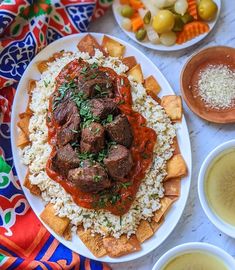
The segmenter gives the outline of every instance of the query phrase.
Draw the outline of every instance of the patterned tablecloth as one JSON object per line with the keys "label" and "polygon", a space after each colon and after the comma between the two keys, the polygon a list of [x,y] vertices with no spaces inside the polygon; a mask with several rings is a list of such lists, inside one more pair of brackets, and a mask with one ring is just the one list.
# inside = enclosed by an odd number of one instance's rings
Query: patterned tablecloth
{"label": "patterned tablecloth", "polygon": [[58,242],[44,227],[37,218],[29,206],[26,200],[19,184],[13,162],[10,143],[10,128],[11,108],[17,85],[25,69],[31,60],[40,50],[53,41],[67,35],[80,32],[85,32],[91,20],[96,19],[104,14],[105,10],[109,7],[111,0],[57,0],[4,0],[0,5],[0,269],[98,269],[110,269],[107,265],[87,259],[71,251]]}

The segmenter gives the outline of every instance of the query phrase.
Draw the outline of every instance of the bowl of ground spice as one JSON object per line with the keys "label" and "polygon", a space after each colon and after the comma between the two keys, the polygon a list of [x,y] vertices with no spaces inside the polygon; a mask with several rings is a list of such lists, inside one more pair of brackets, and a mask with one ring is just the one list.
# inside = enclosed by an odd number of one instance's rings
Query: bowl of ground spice
{"label": "bowl of ground spice", "polygon": [[187,62],[183,68],[181,75],[181,87],[182,95],[187,105],[195,114],[208,121],[216,123],[235,123],[235,49],[230,47],[220,46],[210,47],[202,50],[192,56]]}

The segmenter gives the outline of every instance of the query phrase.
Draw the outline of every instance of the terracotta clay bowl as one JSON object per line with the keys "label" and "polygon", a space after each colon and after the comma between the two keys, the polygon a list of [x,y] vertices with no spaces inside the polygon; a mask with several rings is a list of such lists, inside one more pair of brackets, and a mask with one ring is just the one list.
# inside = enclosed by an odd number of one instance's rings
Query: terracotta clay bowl
{"label": "terracotta clay bowl", "polygon": [[230,47],[222,46],[217,46],[215,47],[211,47],[204,49],[197,53],[192,56],[187,62],[183,68],[181,75],[180,81],[181,85],[181,92],[184,99],[189,108],[196,114],[200,117],[210,122],[226,124],[227,123],[235,123],[235,106],[228,109],[213,109],[209,107],[203,102],[198,94],[197,85],[198,80],[200,72],[204,69],[211,65],[224,65],[229,67],[230,69],[235,70],[235,49]]}

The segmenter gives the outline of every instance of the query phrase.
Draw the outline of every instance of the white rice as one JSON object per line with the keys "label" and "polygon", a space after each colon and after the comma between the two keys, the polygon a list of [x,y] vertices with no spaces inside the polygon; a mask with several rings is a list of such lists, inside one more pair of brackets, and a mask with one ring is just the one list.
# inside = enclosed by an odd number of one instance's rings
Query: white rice
{"label": "white rice", "polygon": [[57,183],[49,178],[45,171],[46,163],[51,151],[51,147],[47,142],[48,130],[46,124],[46,116],[49,102],[49,98],[55,87],[54,83],[57,76],[63,67],[68,63],[76,58],[82,58],[91,64],[95,62],[99,65],[112,68],[119,74],[123,73],[128,69],[118,58],[110,57],[104,57],[100,51],[96,50],[95,56],[91,58],[87,53],[76,52],[72,54],[66,53],[60,58],[49,64],[48,70],[43,73],[40,80],[36,83],[36,87],[33,91],[30,105],[33,115],[30,120],[29,128],[31,145],[24,148],[21,152],[22,162],[29,167],[30,175],[29,179],[31,183],[38,186],[42,192],[41,195],[46,204],[49,202],[55,204],[56,214],[61,217],[68,217],[71,221],[73,231],[76,232],[77,226],[83,224],[85,229],[91,228],[92,233],[99,233],[103,235],[111,234],[116,238],[125,233],[129,236],[135,232],[141,219],[148,219],[152,217],[154,212],[161,207],[160,200],[164,195],[164,191],[162,182],[166,174],[166,162],[172,155],[173,149],[171,145],[175,136],[175,129],[170,120],[161,106],[149,96],[147,95],[144,86],[136,82],[129,76],[132,89],[133,109],[141,113],[147,120],[147,126],[153,128],[157,134],[157,143],[154,149],[154,160],[152,166],[141,184],[137,193],[136,198],[128,212],[120,218],[107,211],[101,210],[92,210],[83,208],[74,203],[71,196]]}

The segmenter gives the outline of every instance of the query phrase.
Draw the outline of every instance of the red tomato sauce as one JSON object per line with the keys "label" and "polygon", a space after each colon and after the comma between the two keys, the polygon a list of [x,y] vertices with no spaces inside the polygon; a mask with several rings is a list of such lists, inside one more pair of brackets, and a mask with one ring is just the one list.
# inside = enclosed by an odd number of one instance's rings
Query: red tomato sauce
{"label": "red tomato sauce", "polygon": [[48,117],[47,125],[49,130],[48,136],[50,145],[52,146],[52,151],[47,163],[46,170],[49,177],[60,184],[72,197],[75,203],[82,207],[92,209],[101,208],[107,210],[116,215],[120,216],[128,212],[135,198],[141,182],[152,163],[154,146],[156,142],[157,136],[154,130],[145,126],[146,124],[146,119],[140,114],[132,109],[132,100],[130,83],[128,79],[124,76],[116,74],[116,72],[109,68],[99,67],[99,70],[104,71],[116,82],[115,97],[116,102],[119,104],[119,108],[127,117],[132,127],[134,138],[132,145],[130,149],[134,164],[132,169],[129,174],[125,177],[125,180],[132,184],[122,187],[119,191],[120,199],[114,204],[109,202],[101,207],[96,207],[101,195],[83,192],[76,187],[52,169],[52,158],[55,154],[56,138],[57,132],[60,128],[53,119],[53,113],[52,109],[53,95],[56,95],[58,87],[64,83],[71,80],[76,76],[78,76],[79,72],[85,64],[85,62],[75,59],[64,67],[56,79],[56,91],[51,95],[49,104]]}

